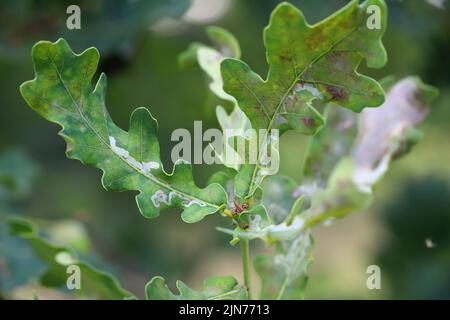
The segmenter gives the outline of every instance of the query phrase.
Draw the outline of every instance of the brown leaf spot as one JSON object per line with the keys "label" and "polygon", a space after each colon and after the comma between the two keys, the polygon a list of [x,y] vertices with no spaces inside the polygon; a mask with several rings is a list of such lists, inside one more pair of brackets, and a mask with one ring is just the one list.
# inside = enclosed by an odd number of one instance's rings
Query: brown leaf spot
{"label": "brown leaf spot", "polygon": [[333,100],[344,100],[348,98],[348,93],[344,88],[336,86],[328,85],[327,84],[326,89],[331,95]]}

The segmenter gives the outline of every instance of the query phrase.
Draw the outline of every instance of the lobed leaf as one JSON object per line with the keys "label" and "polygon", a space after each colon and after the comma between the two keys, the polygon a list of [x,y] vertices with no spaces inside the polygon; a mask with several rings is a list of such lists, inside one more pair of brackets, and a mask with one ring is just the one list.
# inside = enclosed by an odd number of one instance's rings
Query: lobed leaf
{"label": "lobed leaf", "polygon": [[54,43],[43,41],[39,42],[33,47],[32,54],[36,75],[35,79],[22,84],[20,88],[22,95],[32,109],[48,120],[63,127],[59,134],[67,141],[67,156],[79,160],[85,164],[95,166],[103,171],[102,184],[106,190],[120,191],[131,190],[140,192],[136,197],[138,207],[144,216],[150,218],[157,217],[162,210],[173,207],[183,209],[182,218],[185,222],[197,222],[207,215],[217,212],[227,201],[225,191],[217,184],[210,185],[204,189],[199,188],[194,184],[191,165],[184,163],[176,163],[171,174],[166,173],[161,163],[158,139],[156,135],[157,123],[146,108],[137,108],[131,116],[129,133],[124,131],[114,124],[105,107],[106,76],[102,73],[93,91],[91,84],[99,59],[99,52],[93,47],[80,54],[75,54],[63,38]]}
{"label": "lobed leaf", "polygon": [[177,296],[166,286],[164,278],[160,277],[154,277],[146,286],[146,295],[148,300],[243,300],[247,299],[247,290],[239,285],[236,279],[232,277],[211,277],[205,280],[202,291],[197,291],[190,288],[182,281],[177,281],[176,286],[179,292]]}
{"label": "lobed leaf", "polygon": [[[342,106],[358,112],[365,107],[376,107],[384,101],[384,92],[380,85],[374,80],[355,71],[364,58],[370,68],[380,68],[387,62],[386,53],[381,41],[386,25],[386,8],[383,0],[369,0],[360,5],[358,0],[354,0],[331,16],[315,25],[308,25],[301,11],[287,3],[282,3],[273,11],[270,21],[264,32],[264,41],[269,70],[265,81],[242,61],[234,59],[226,59],[222,62],[221,69],[225,92],[233,96],[250,120],[253,128],[278,129],[282,132],[292,129],[304,134],[313,135],[324,125],[324,119],[312,104],[317,100],[321,102],[333,101]],[[263,177],[258,175],[259,163],[237,176],[246,187],[242,188],[247,198],[251,196]],[[369,30],[366,25],[368,17],[367,8],[373,4],[380,10],[381,20],[379,29]]]}
{"label": "lobed leaf", "polygon": [[29,221],[21,218],[12,218],[9,222],[11,233],[27,240],[37,257],[47,265],[47,270],[40,278],[41,284],[48,287],[61,287],[66,285],[67,279],[71,275],[67,273],[67,267],[70,265],[78,266],[80,270],[80,288],[75,293],[84,297],[90,297],[94,296],[99,299],[129,299],[134,297],[134,295],[122,288],[115,278],[109,274],[99,270],[84,262],[79,260],[75,252],[65,247],[56,245],[48,241],[39,235],[39,231],[37,227]]}

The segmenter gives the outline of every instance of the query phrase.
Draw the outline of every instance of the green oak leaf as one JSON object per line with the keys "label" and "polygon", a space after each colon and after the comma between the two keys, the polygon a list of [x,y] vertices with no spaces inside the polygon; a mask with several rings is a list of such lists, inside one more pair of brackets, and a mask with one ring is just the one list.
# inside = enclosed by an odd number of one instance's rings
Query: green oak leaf
{"label": "green oak leaf", "polygon": [[41,236],[37,227],[28,220],[20,218],[10,218],[9,223],[11,233],[26,240],[32,248],[36,256],[47,265],[47,271],[41,276],[40,281],[42,285],[49,287],[61,287],[66,285],[69,275],[67,269],[69,265],[78,267],[80,271],[80,289],[75,290],[74,294],[86,297],[95,297],[99,299],[129,299],[134,297],[134,295],[122,288],[116,279],[109,274],[99,270],[84,262],[78,259],[76,253],[66,247],[53,244]]}
{"label": "green oak leaf", "polygon": [[[267,79],[263,80],[259,75],[252,71],[248,65],[238,59],[225,59],[221,65],[221,69],[225,92],[233,96],[250,120],[253,128],[270,130],[279,129],[281,133],[291,128],[305,134],[313,135],[323,126],[324,120],[314,107],[313,103],[333,101],[342,106],[358,112],[365,107],[376,107],[384,101],[384,92],[380,85],[374,80],[355,71],[364,58],[369,68],[380,68],[387,62],[386,53],[381,41],[386,27],[386,7],[383,0],[369,0],[360,5],[358,0],[354,0],[326,19],[314,25],[308,25],[301,11],[290,4],[282,3],[273,11],[270,21],[264,32],[264,41],[269,69]],[[262,179],[258,179],[259,163],[248,168],[237,176],[246,187],[241,188],[248,198]],[[368,18],[367,8],[376,5],[380,12],[380,29],[370,29],[365,25]]]}
{"label": "green oak leaf", "polygon": [[304,292],[308,279],[306,272],[308,267],[313,260],[312,255],[314,244],[312,237],[307,232],[290,241],[285,242],[281,245],[274,256],[262,255],[254,257],[254,269],[261,279],[261,288],[260,299],[304,299]]}
{"label": "green oak leaf", "polygon": [[243,300],[247,299],[247,291],[244,287],[240,286],[235,278],[229,276],[221,277],[213,277],[207,278],[204,282],[202,291],[197,291],[190,288],[182,281],[177,281],[176,286],[179,292],[178,295],[172,293],[165,283],[165,279],[158,276],[151,279],[151,280],[146,286],[145,290],[147,299],[150,300]]}
{"label": "green oak leaf", "polygon": [[[234,96],[242,109],[250,118],[254,127],[271,129],[288,125],[283,119],[283,113],[289,113],[287,102],[294,91],[306,92],[310,95],[337,102],[341,105],[358,112],[365,107],[374,107],[380,105],[384,100],[383,90],[375,80],[355,72],[364,57],[369,67],[376,68],[382,67],[386,62],[386,53],[381,41],[386,25],[386,8],[383,0],[369,0],[360,5],[358,0],[353,0],[339,11],[315,25],[309,25],[301,12],[291,4],[282,3],[273,11],[270,21],[264,32],[264,41],[267,52],[267,58],[270,68],[265,81],[243,62],[235,59],[227,59],[222,62],[222,73],[225,91]],[[365,25],[369,16],[365,11],[372,5],[377,6],[381,12],[380,29],[370,29]],[[305,124],[305,130],[309,127],[317,127],[315,123]]]}
{"label": "green oak leaf", "polygon": [[168,174],[164,170],[160,160],[159,142],[156,135],[157,123],[146,108],[137,108],[131,116],[129,133],[114,124],[105,107],[106,83],[106,76],[102,73],[94,89],[91,84],[99,59],[99,52],[94,48],[90,48],[79,54],[75,54],[63,38],[54,43],[43,41],[39,42],[33,47],[32,54],[36,75],[35,79],[23,83],[20,88],[21,93],[31,108],[49,121],[59,124],[62,128],[59,134],[67,141],[67,157],[80,160],[84,164],[95,166],[103,171],[102,184],[106,190],[120,191],[131,190],[140,192],[136,197],[138,207],[144,216],[150,218],[158,217],[160,211],[170,207],[183,209],[182,218],[185,222],[197,222],[207,215],[217,212],[227,201],[225,191],[218,185],[210,185],[204,189],[199,188],[194,184],[191,165],[184,163],[176,163],[172,173]]}

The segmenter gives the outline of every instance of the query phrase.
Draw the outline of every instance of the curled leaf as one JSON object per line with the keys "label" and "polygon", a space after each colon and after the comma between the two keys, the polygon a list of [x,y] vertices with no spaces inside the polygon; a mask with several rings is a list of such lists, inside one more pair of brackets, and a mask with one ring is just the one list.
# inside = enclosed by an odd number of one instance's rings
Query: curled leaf
{"label": "curled leaf", "polygon": [[358,184],[367,190],[380,179],[387,169],[391,160],[400,156],[409,150],[411,146],[417,142],[421,134],[414,128],[424,121],[429,111],[429,106],[438,94],[438,90],[425,84],[418,77],[407,77],[397,82],[389,91],[385,103],[377,109],[367,109],[362,112],[360,117],[358,134],[353,153],[353,158],[356,164],[355,178]]}
{"label": "curled leaf", "polygon": [[[421,135],[416,127],[425,119],[431,103],[437,95],[437,89],[424,84],[420,79],[413,77],[408,77],[392,85],[382,106],[375,109],[364,109],[359,118],[358,135],[353,144],[351,155],[342,157],[331,172],[329,179],[323,189],[318,189],[314,194],[311,206],[305,213],[306,225],[311,226],[330,219],[342,217],[352,212],[366,208],[372,202],[372,188],[382,177],[388,169],[391,161],[408,151],[417,142]],[[343,139],[348,150],[349,132],[341,134],[333,128],[333,137],[337,140],[336,144]],[[331,156],[324,152],[323,158]],[[333,157],[334,161],[339,157]]]}

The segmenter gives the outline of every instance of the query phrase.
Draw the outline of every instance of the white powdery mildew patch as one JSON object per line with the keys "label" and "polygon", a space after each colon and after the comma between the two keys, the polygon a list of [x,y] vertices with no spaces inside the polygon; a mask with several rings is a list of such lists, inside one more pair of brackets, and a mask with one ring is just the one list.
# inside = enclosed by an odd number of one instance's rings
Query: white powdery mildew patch
{"label": "white powdery mildew patch", "polygon": [[[112,150],[129,164],[133,167],[141,171],[143,174],[153,176],[150,171],[153,169],[159,169],[160,167],[159,163],[154,161],[146,162],[140,162],[133,158],[126,149],[117,146],[117,141],[112,135],[109,138],[110,145]],[[151,201],[156,208],[160,208],[162,202],[170,206],[174,197],[179,197],[182,201],[182,206],[187,208],[191,206],[196,204],[202,207],[206,206],[206,204],[202,202],[197,200],[193,200],[185,196],[174,191],[170,191],[167,195],[163,190],[157,190],[151,197]],[[188,162],[180,161],[180,163],[186,163]]]}
{"label": "white powdery mildew patch", "polygon": [[191,200],[184,196],[174,191],[170,191],[167,195],[163,190],[158,190],[151,196],[151,200],[153,204],[156,208],[160,208],[161,203],[165,203],[165,204],[170,206],[174,197],[178,197],[178,198],[182,199],[182,206],[187,208],[191,206],[192,205],[196,204],[202,207],[206,206],[206,204],[197,200]]}
{"label": "white powdery mildew patch", "polygon": [[129,164],[140,171],[145,174],[150,174],[151,169],[159,169],[160,166],[158,162],[151,161],[149,162],[140,162],[133,158],[126,149],[117,146],[117,142],[115,138],[111,135],[109,138],[110,145],[112,150]]}

